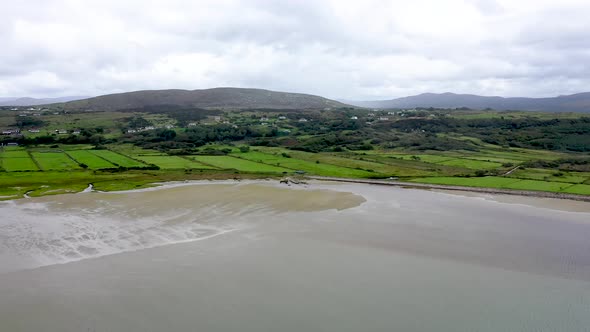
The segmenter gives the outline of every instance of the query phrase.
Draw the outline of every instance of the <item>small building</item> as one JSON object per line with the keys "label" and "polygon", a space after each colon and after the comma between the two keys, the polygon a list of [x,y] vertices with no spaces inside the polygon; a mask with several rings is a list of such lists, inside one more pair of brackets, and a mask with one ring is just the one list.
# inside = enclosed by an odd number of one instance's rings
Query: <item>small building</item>
{"label": "small building", "polygon": [[127,132],[128,134],[135,133],[138,131],[134,129],[128,129]]}
{"label": "small building", "polygon": [[16,135],[20,133],[20,130],[18,129],[11,129],[7,130],[3,130],[2,132],[2,135]]}
{"label": "small building", "polygon": [[68,134],[67,130],[63,129],[58,129],[60,130],[55,130],[56,133],[62,135]]}
{"label": "small building", "polygon": [[29,129],[28,132],[33,133],[38,133],[41,131],[38,129]]}
{"label": "small building", "polygon": [[301,123],[308,122],[308,120],[304,118],[301,118],[297,121]]}
{"label": "small building", "polygon": [[220,116],[214,116],[213,119],[214,117],[214,121],[220,122],[222,119],[222,117]]}
{"label": "small building", "polygon": [[284,116],[279,116],[278,119],[280,120],[284,120],[287,118]]}
{"label": "small building", "polygon": [[354,120],[358,120],[358,117],[357,116],[353,116],[349,119]]}
{"label": "small building", "polygon": [[79,130],[75,130],[71,133],[74,135],[80,135],[81,131]]}

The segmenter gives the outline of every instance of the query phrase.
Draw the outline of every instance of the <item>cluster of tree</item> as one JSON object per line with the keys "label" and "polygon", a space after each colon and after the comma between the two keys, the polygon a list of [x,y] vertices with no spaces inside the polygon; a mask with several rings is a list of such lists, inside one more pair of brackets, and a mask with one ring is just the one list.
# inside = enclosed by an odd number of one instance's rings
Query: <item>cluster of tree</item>
{"label": "cluster of tree", "polygon": [[229,142],[260,138],[277,137],[279,131],[275,128],[263,128],[249,127],[237,128],[228,124],[218,124],[214,125],[200,125],[177,131],[170,129],[159,129],[139,132],[139,133],[125,135],[121,138],[121,142],[134,144],[141,147],[159,149],[157,150],[188,149],[198,147],[213,142]]}
{"label": "cluster of tree", "polygon": [[123,112],[143,113],[152,114],[165,114],[169,117],[177,121],[178,125],[183,127],[192,122],[197,122],[205,119],[209,116],[222,114],[223,112],[219,110],[210,110],[198,108],[180,108],[175,105],[159,105],[155,106],[147,106],[139,108],[132,108],[123,110]]}
{"label": "cluster of tree", "polygon": [[449,117],[444,118],[424,119],[409,119],[386,123],[377,123],[374,128],[380,130],[385,130],[389,129],[404,132],[447,133],[457,133],[478,138],[487,143],[505,146],[554,150],[560,150],[584,152],[590,151],[590,117],[582,117],[575,119],[555,119],[545,120],[533,118],[507,119],[500,118],[486,119],[460,119]]}
{"label": "cluster of tree", "polygon": [[[292,149],[316,152],[322,151],[365,150],[377,147],[392,148],[400,147],[413,150],[447,150],[462,149],[473,150],[479,147],[471,141],[452,138],[453,134],[478,138],[484,142],[501,146],[584,152],[590,151],[590,117],[581,117],[574,119],[541,119],[532,117],[465,119],[446,116],[429,116],[438,110],[421,110],[415,113],[424,117],[398,118],[394,121],[364,121],[360,115],[368,112],[354,109],[323,110],[319,111],[258,109],[239,114],[231,114],[235,118],[245,120],[239,125],[221,123],[204,125],[197,123],[209,116],[224,114],[219,110],[209,110],[193,108],[179,108],[170,104],[122,111],[133,113],[120,128],[136,129],[152,126],[151,122],[139,114],[163,114],[175,120],[181,129],[164,129],[146,130],[113,138],[105,139],[103,128],[82,128],[80,135],[50,135],[31,138],[21,137],[0,137],[1,142],[17,142],[23,144],[50,144],[54,143],[81,144],[131,143],[143,147],[169,151],[191,151],[210,142],[229,143],[241,141],[251,145],[282,146]],[[272,117],[284,116],[286,120],[265,126],[260,125],[258,111],[265,115],[272,113]],[[41,125],[40,120],[32,117],[17,117],[17,126],[22,127]],[[284,131],[285,126],[291,131]]]}
{"label": "cluster of tree", "polygon": [[17,116],[15,120],[15,125],[19,128],[21,129],[29,127],[40,127],[44,125],[45,123],[41,119],[33,117],[27,116]]}

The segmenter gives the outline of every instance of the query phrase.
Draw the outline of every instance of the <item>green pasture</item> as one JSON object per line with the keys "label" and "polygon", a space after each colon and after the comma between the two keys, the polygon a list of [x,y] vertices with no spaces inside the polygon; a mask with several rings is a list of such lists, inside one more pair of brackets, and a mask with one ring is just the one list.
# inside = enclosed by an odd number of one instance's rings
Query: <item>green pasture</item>
{"label": "green pasture", "polygon": [[104,159],[99,157],[90,151],[88,150],[73,150],[66,152],[69,156],[78,162],[78,163],[87,165],[91,169],[98,169],[113,168],[118,167],[113,164],[109,162]]}
{"label": "green pasture", "polygon": [[575,194],[588,195],[590,195],[590,185],[586,184],[575,184],[565,189],[563,192]]}
{"label": "green pasture", "polygon": [[363,178],[379,176],[379,173],[365,170],[339,166],[326,163],[308,161],[292,157],[290,158],[278,154],[274,154],[252,151],[254,152],[240,153],[234,154],[238,157],[260,163],[270,164],[287,168],[291,171],[303,171],[310,174],[326,176],[345,177],[352,177]]}
{"label": "green pasture", "polygon": [[559,192],[581,194],[590,194],[590,185],[580,184],[576,184],[561,182],[556,182],[533,180],[524,180],[506,177],[472,177],[468,178],[452,177],[430,177],[426,178],[416,178],[411,181],[415,182],[432,184],[461,186],[474,187],[482,187],[534,191],[540,191]]}
{"label": "green pasture", "polygon": [[31,152],[31,154],[35,160],[42,170],[69,170],[76,169],[80,168],[78,164],[67,155],[63,152],[58,152],[49,151],[45,152]]}
{"label": "green pasture", "polygon": [[508,189],[527,190],[544,191],[561,192],[573,185],[569,183],[557,182],[540,181],[534,180],[521,180],[516,182],[510,183],[502,187]]}
{"label": "green pasture", "polygon": [[214,167],[210,166],[181,157],[177,156],[137,156],[136,158],[146,163],[156,165],[162,169],[215,169]]}
{"label": "green pasture", "polygon": [[10,150],[6,151],[0,152],[1,167],[8,172],[23,171],[38,171],[39,169],[33,160],[30,156],[27,151],[21,150]]}
{"label": "green pasture", "polygon": [[525,169],[518,169],[509,175],[509,177],[515,178],[536,180],[556,182],[577,183],[582,183],[590,179],[590,172],[565,172],[556,170],[544,169],[529,168]]}
{"label": "green pasture", "polygon": [[457,158],[438,163],[442,165],[451,166],[462,167],[472,169],[493,169],[498,168],[502,166],[500,163],[469,159]]}
{"label": "green pasture", "polygon": [[125,167],[145,167],[146,165],[140,162],[118,153],[108,150],[89,150],[98,157],[102,158],[115,165]]}
{"label": "green pasture", "polygon": [[502,177],[433,177],[429,177],[425,178],[417,178],[412,180],[412,182],[416,182],[433,184],[462,186],[479,187],[499,188],[503,188],[508,185],[515,182],[522,181],[517,179]]}
{"label": "green pasture", "polygon": [[239,171],[250,172],[279,173],[291,171],[282,167],[251,161],[230,156],[204,156],[191,156],[195,161],[221,169],[234,169]]}

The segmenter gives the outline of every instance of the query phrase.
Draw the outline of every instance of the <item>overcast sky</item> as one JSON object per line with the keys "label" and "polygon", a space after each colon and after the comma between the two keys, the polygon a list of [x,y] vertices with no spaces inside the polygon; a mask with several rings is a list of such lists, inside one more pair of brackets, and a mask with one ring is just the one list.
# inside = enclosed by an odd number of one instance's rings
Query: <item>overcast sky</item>
{"label": "overcast sky", "polygon": [[18,1],[0,0],[0,97],[18,96],[49,97],[72,95],[95,95],[133,90],[171,88],[196,89],[223,86],[252,87],[317,94],[332,98],[361,99],[385,99],[427,92],[450,92],[508,96],[548,96],[590,91],[590,0],[488,0],[320,1],[270,0],[248,1],[232,0],[190,1],[105,0],[95,1],[60,0]]}

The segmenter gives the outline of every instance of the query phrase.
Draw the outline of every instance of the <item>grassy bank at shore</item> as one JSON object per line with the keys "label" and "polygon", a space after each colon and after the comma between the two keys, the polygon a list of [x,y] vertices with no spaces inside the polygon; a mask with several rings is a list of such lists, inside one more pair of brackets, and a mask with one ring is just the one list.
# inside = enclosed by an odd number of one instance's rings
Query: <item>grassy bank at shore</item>
{"label": "grassy bank at shore", "polygon": [[[590,170],[586,169],[587,165],[569,165],[559,161],[572,156],[554,152],[519,149],[483,149],[479,151],[424,151],[417,154],[402,150],[345,151],[336,153],[313,153],[277,147],[250,147],[246,149],[224,145],[210,146],[206,154],[191,154],[171,155],[158,151],[138,148],[128,145],[115,145],[93,150],[91,146],[64,146],[11,147],[0,150],[0,200],[19,198],[24,195],[35,196],[81,192],[92,182],[96,190],[107,191],[143,188],[157,182],[189,180],[280,177],[304,174],[314,176],[355,179],[386,179],[409,183],[457,186],[465,188],[492,188],[506,190],[549,192],[567,194],[590,195]],[[557,165],[552,168],[543,165]]]}

